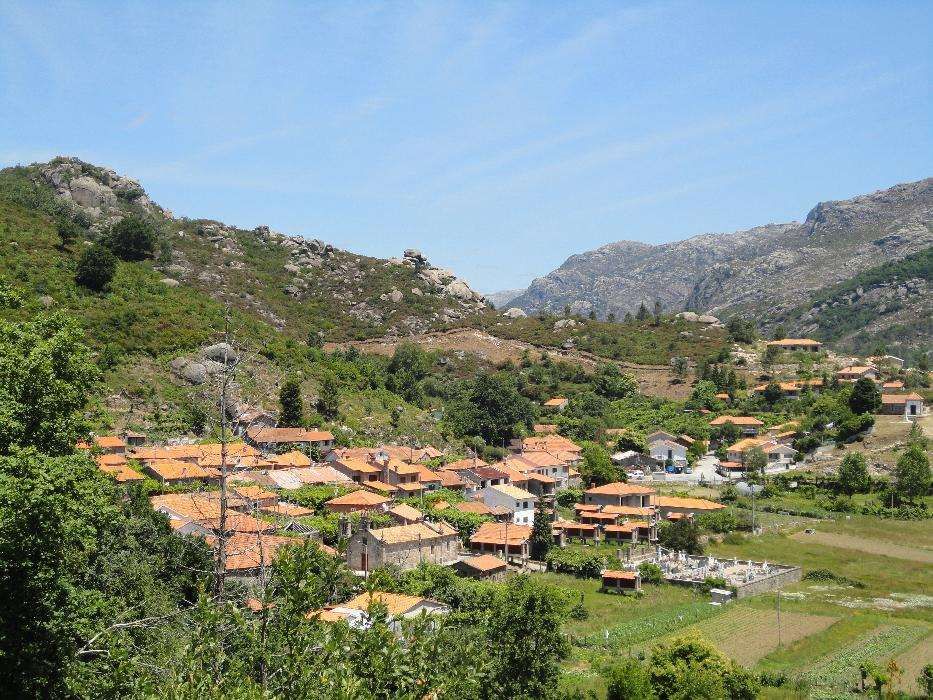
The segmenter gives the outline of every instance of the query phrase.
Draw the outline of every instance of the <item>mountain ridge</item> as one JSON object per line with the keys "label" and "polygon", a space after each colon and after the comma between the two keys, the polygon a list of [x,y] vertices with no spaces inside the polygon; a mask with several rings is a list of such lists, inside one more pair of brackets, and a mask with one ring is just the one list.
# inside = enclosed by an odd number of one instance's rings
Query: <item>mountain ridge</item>
{"label": "mountain ridge", "polygon": [[[691,310],[719,315],[736,313],[755,316],[766,329],[791,318],[790,313],[815,293],[887,261],[899,260],[933,245],[933,177],[844,200],[820,202],[809,211],[804,221],[765,225],[730,233],[705,233],[682,240],[656,245],[624,240],[570,256],[559,268],[536,280],[510,304],[530,313],[545,311],[556,312],[567,306],[576,314],[621,315],[635,312],[642,302],[651,309],[657,300],[668,311]],[[926,287],[917,294],[927,295]]]}

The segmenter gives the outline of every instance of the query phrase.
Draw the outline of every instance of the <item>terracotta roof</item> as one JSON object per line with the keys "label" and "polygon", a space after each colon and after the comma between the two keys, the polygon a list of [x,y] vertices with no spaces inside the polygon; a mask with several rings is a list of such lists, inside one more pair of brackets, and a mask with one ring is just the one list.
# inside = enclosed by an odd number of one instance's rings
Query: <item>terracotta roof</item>
{"label": "terracotta roof", "polygon": [[97,461],[98,468],[111,476],[119,483],[125,483],[145,480],[144,476],[130,467],[125,461],[121,463],[115,462],[103,462]]}
{"label": "terracotta roof", "polygon": [[646,516],[650,516],[654,511],[654,507],[638,507],[626,506],[606,505],[601,508],[601,513],[608,513],[617,515]]}
{"label": "terracotta roof", "polygon": [[607,570],[602,573],[602,578],[610,580],[636,580],[636,573],[629,571]]}
{"label": "terracotta roof", "polygon": [[528,479],[525,473],[514,467],[508,462],[504,461],[495,465],[495,469],[496,469],[504,473],[512,484],[523,483],[527,483]]}
{"label": "terracotta roof", "polygon": [[493,544],[504,545],[507,531],[509,545],[524,544],[530,537],[532,528],[530,526],[491,522],[487,522],[480,526],[471,538],[471,543],[482,544]]}
{"label": "terracotta roof", "polygon": [[522,451],[533,452],[531,451],[558,452],[580,452],[582,448],[570,440],[560,435],[546,435],[524,438],[521,443]]}
{"label": "terracotta roof", "polygon": [[423,519],[424,515],[421,511],[405,503],[399,503],[390,508],[388,512],[406,520],[414,521]]}
{"label": "terracotta roof", "polygon": [[902,404],[908,401],[924,401],[923,397],[916,393],[911,393],[909,394],[884,394],[881,398],[882,404]]}
{"label": "terracotta roof", "polygon": [[[321,465],[311,467],[287,470],[287,474],[293,476],[305,484],[349,484],[353,482],[349,477],[328,465]],[[277,474],[272,474],[273,478],[277,477]]]}
{"label": "terracotta roof", "polygon": [[334,439],[333,434],[328,431],[312,431],[301,428],[278,428],[260,427],[247,430],[247,436],[256,443],[297,443],[328,442]]}
{"label": "terracotta roof", "polygon": [[873,367],[863,366],[846,366],[837,371],[837,374],[863,374],[871,371],[875,371]]}
{"label": "terracotta roof", "polygon": [[325,505],[331,506],[333,505],[344,506],[363,506],[376,507],[389,502],[390,499],[368,491],[362,489],[327,501]]}
{"label": "terracotta roof", "polygon": [[424,490],[424,486],[419,482],[410,482],[408,483],[400,483],[395,485],[396,489],[405,493],[418,493]]}
{"label": "terracotta roof", "polygon": [[882,388],[887,389],[900,389],[904,388],[904,381],[891,381],[883,383]]}
{"label": "terracotta roof", "polygon": [[552,397],[544,402],[543,406],[549,407],[556,406],[560,406],[568,402],[568,399],[565,397]]}
{"label": "terracotta roof", "polygon": [[269,459],[275,466],[280,468],[295,467],[310,467],[312,463],[309,457],[303,453],[297,450],[293,450],[279,455],[270,456]]}
{"label": "terracotta roof", "polygon": [[481,479],[501,479],[507,477],[505,473],[491,466],[481,466],[468,470]]}
{"label": "terracotta roof", "polygon": [[349,457],[345,457],[336,461],[335,464],[342,466],[349,471],[356,472],[362,474],[367,474],[382,473],[382,469],[359,459]]}
{"label": "terracotta roof", "polygon": [[488,463],[478,458],[464,458],[466,459],[457,460],[446,465],[441,469],[446,470],[451,470],[458,471],[466,469],[471,469],[475,467],[479,467],[488,466]]}
{"label": "terracotta roof", "polygon": [[727,451],[733,451],[744,452],[751,449],[762,447],[770,441],[768,438],[760,438],[749,437],[740,440],[727,448]]}
{"label": "terracotta roof", "polygon": [[475,513],[481,515],[492,515],[492,510],[485,504],[478,501],[466,501],[455,504],[453,507],[463,513]]}
{"label": "terracotta roof", "polygon": [[311,516],[315,514],[314,510],[292,503],[281,501],[274,505],[260,507],[259,510],[264,513],[285,517],[302,517]]}
{"label": "terracotta roof", "polygon": [[272,535],[253,535],[237,533],[227,538],[225,546],[225,565],[227,571],[240,571],[258,568],[262,564],[267,566],[272,563],[281,547],[299,543],[298,539]]}
{"label": "terracotta roof", "polygon": [[204,468],[196,464],[173,459],[166,459],[162,460],[150,460],[146,462],[146,469],[162,480],[167,481],[190,479],[209,479],[217,477],[217,472],[212,469]]}
{"label": "terracotta roof", "polygon": [[532,481],[536,481],[543,484],[555,484],[557,480],[549,476],[540,474],[535,472],[529,472],[527,475],[528,480]]}
{"label": "terracotta roof", "polygon": [[508,496],[516,500],[522,500],[535,499],[536,497],[532,493],[509,484],[501,484],[488,487],[490,489]]}
{"label": "terracotta roof", "polygon": [[277,493],[266,490],[260,486],[253,486],[231,485],[231,491],[236,495],[249,500],[255,500],[278,499]]}
{"label": "terracotta roof", "polygon": [[738,416],[724,415],[716,418],[710,422],[710,426],[718,426],[723,425],[726,423],[731,423],[737,426],[761,426],[765,425],[762,421],[753,417],[745,416]]}
{"label": "terracotta roof", "polygon": [[574,508],[577,512],[592,511],[598,511],[601,507],[597,504],[575,503]]}
{"label": "terracotta roof", "polygon": [[362,486],[372,489],[385,494],[391,494],[398,490],[396,486],[387,483],[380,480],[371,480],[363,483]]}
{"label": "terracotta roof", "polygon": [[439,477],[442,487],[447,488],[460,488],[465,486],[465,482],[453,471],[444,469],[437,472],[437,476]]}
{"label": "terracotta roof", "polygon": [[435,602],[422,597],[376,591],[362,593],[339,607],[367,611],[372,603],[377,603],[385,606],[390,616],[396,617],[404,614],[424,603],[431,603]]}
{"label": "terracotta roof", "polygon": [[416,465],[418,469],[418,474],[419,480],[423,483],[432,483],[436,482],[441,483],[443,478],[436,472],[423,465]]}
{"label": "terracotta roof", "polygon": [[557,426],[554,424],[533,424],[533,432],[537,434],[553,434],[557,432]]}
{"label": "terracotta roof", "polygon": [[102,448],[107,449],[126,447],[125,441],[120,436],[105,435],[103,436],[95,436],[93,440],[96,445]]}
{"label": "terracotta roof", "polygon": [[657,489],[620,482],[614,482],[605,485],[588,489],[584,493],[589,494],[618,495],[655,494]]}
{"label": "terracotta roof", "polygon": [[727,507],[720,503],[716,503],[705,499],[659,496],[656,499],[656,504],[662,508],[679,508],[699,510],[720,510]]}
{"label": "terracotta roof", "polygon": [[541,451],[529,450],[518,453],[517,457],[537,467],[552,467],[563,466],[564,462],[560,458],[551,452]]}
{"label": "terracotta roof", "polygon": [[646,521],[628,521],[615,525],[608,525],[603,528],[604,532],[631,532],[637,529],[645,529],[650,528],[650,524]]}
{"label": "terracotta roof", "polygon": [[370,530],[370,535],[376,539],[386,544],[398,544],[409,543],[416,544],[420,542],[428,543],[433,540],[449,538],[457,535],[457,530],[441,521],[431,524],[421,522]]}
{"label": "terracotta roof", "polygon": [[581,513],[580,517],[584,517],[595,520],[610,522],[614,522],[618,519],[619,515],[614,513],[597,511],[598,512],[587,512]]}
{"label": "terracotta roof", "polygon": [[489,554],[476,555],[478,556],[465,557],[461,559],[461,563],[477,571],[486,572],[507,568],[507,564],[504,560]]}

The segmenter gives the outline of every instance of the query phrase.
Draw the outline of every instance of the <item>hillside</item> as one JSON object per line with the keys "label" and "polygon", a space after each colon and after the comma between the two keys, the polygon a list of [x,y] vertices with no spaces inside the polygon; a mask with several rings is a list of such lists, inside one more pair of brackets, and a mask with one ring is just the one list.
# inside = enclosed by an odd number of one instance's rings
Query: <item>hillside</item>
{"label": "hillside", "polygon": [[[705,234],[681,241],[655,246],[626,240],[572,256],[555,271],[534,281],[524,293],[510,303],[529,312],[544,310],[558,311],[569,304],[573,312],[622,315],[635,312],[643,302],[650,310],[657,300],[669,311],[693,310],[721,315],[740,313],[755,316],[765,328],[787,321],[792,332],[802,332],[810,325],[795,310],[823,289],[846,282],[884,261],[899,260],[933,246],[933,178],[842,201],[820,203],[810,211],[803,223],[772,224],[730,234]],[[927,347],[933,337],[922,329],[900,342],[896,329],[901,319],[883,312],[877,318],[871,315],[867,338],[886,339],[908,350]],[[853,340],[841,335],[843,342]]]}

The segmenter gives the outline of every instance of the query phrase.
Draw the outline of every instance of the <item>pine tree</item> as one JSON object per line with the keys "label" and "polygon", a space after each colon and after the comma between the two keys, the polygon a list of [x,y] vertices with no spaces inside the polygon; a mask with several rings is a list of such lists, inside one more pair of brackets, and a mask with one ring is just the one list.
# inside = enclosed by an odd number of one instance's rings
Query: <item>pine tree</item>
{"label": "pine tree", "polygon": [[303,421],[303,404],[300,383],[297,379],[291,378],[285,380],[282,385],[279,398],[281,407],[279,421],[278,423],[279,427],[300,427]]}
{"label": "pine tree", "polygon": [[539,499],[533,523],[533,527],[530,540],[531,555],[532,559],[539,561],[544,561],[553,543],[553,535],[550,516],[544,508],[544,499]]}

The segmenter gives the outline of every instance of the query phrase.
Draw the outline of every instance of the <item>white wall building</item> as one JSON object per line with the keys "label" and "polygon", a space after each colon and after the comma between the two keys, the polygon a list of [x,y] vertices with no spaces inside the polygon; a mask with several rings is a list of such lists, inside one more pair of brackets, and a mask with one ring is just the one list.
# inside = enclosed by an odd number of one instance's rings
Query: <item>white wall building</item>
{"label": "white wall building", "polygon": [[512,523],[530,526],[533,522],[537,498],[534,494],[509,484],[490,486],[482,491],[483,501],[490,508],[503,508],[513,513]]}
{"label": "white wall building", "polygon": [[687,447],[677,442],[664,438],[660,438],[649,442],[648,445],[651,457],[658,461],[663,465],[671,461],[674,465],[683,466],[687,464]]}

